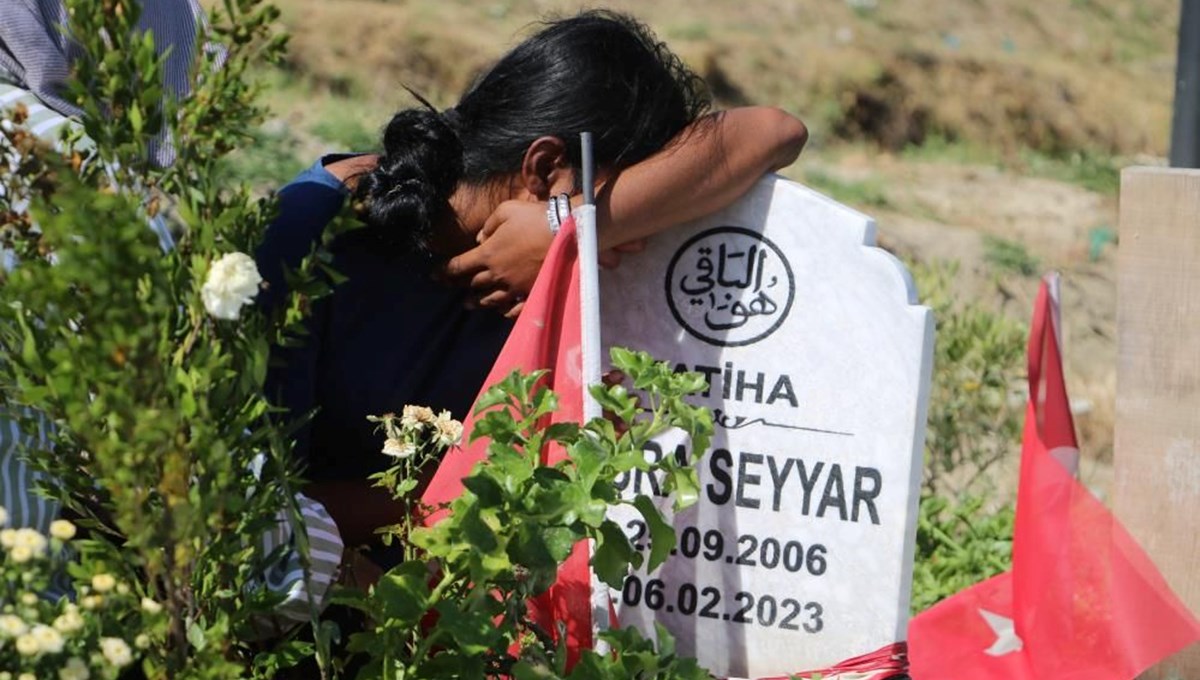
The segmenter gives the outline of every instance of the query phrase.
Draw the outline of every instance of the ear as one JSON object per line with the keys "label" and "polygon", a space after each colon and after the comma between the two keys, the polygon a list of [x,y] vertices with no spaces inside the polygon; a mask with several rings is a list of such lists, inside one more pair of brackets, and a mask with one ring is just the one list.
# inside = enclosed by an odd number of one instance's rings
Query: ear
{"label": "ear", "polygon": [[524,156],[519,176],[520,186],[528,196],[529,200],[545,201],[552,195],[564,192],[572,194],[574,187],[574,171],[570,164],[565,143],[559,137],[543,136],[531,143]]}

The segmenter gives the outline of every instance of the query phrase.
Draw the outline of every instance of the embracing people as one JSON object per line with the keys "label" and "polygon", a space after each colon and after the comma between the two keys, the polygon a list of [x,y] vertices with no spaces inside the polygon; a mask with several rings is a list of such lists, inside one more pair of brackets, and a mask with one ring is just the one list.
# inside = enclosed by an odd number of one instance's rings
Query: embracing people
{"label": "embracing people", "polygon": [[548,204],[565,193],[573,206],[581,202],[581,131],[594,134],[598,235],[608,267],[657,232],[722,208],[741,196],[762,175],[793,163],[808,137],[803,123],[777,108],[751,107],[712,113],[704,84],[670,49],[634,18],[608,11],[592,11],[546,23],[481,75],[454,106],[441,112],[426,104],[396,113],[385,128],[382,155],[326,155],[280,192],[280,212],[255,257],[268,286],[263,298],[269,306],[284,298],[285,272],[308,254],[348,199],[359,202],[365,227],[342,233],[331,243],[332,269],[347,279],[313,306],[308,335],[300,346],[275,349],[269,394],[296,419],[309,418],[297,435],[295,453],[304,461],[309,494],[326,506],[347,546],[366,546],[371,561],[385,569],[398,559],[378,543],[374,529],[399,521],[400,507],[366,479],[388,464],[368,416],[416,403],[464,417],[501,348],[555,234],[547,221]]}

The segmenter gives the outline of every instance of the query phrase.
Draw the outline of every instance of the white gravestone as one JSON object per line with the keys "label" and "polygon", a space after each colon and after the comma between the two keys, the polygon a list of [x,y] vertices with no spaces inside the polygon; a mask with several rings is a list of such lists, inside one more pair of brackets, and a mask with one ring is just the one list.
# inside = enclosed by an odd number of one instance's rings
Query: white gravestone
{"label": "white gravestone", "polygon": [[[677,638],[680,654],[693,655],[717,676],[766,677],[828,666],[905,638],[933,340],[933,319],[928,309],[917,305],[911,279],[896,258],[874,246],[874,220],[793,182],[769,175],[731,208],[653,238],[646,252],[601,275],[603,343],[645,350],[686,370],[705,372],[712,388],[700,401],[713,409],[717,425],[712,445],[700,461],[701,501],[674,518],[678,550],[654,573],[635,572],[613,596],[621,626],[633,624],[650,633],[659,621]],[[619,481],[623,494],[659,494],[658,479],[633,471]],[[680,435],[659,438],[646,455],[693,455]],[[618,519],[637,547],[648,551],[640,514],[620,512]]]}

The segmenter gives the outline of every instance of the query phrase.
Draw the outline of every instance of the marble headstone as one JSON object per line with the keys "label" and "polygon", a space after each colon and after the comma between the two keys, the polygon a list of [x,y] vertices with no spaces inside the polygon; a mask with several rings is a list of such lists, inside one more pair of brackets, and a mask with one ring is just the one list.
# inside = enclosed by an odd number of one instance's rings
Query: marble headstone
{"label": "marble headstone", "polygon": [[[681,368],[706,373],[711,387],[699,401],[713,409],[717,425],[713,444],[700,458],[701,501],[672,519],[679,539],[676,551],[655,573],[633,573],[613,596],[621,625],[636,625],[652,635],[656,621],[673,633],[681,654],[692,655],[719,677],[777,676],[827,666],[905,639],[933,337],[933,320],[928,308],[917,305],[911,279],[896,258],[874,246],[874,220],[804,187],[776,176],[767,176],[730,208],[653,238],[646,252],[601,275],[603,345],[642,349]],[[658,479],[633,471],[619,481],[623,493],[659,496]],[[646,455],[696,455],[679,434],[657,439]],[[619,512],[616,517],[637,547],[647,549],[639,514]]]}

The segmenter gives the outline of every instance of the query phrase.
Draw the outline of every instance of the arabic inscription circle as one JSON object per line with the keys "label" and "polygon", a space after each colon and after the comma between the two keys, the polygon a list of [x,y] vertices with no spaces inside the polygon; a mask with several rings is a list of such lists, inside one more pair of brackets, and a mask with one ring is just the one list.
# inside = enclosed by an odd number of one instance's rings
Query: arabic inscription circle
{"label": "arabic inscription circle", "polygon": [[774,243],[757,232],[740,227],[722,226],[702,232],[685,242],[674,255],[668,267],[665,284],[668,304],[676,321],[694,336],[710,344],[720,346],[743,346],[758,342],[780,327],[790,311],[795,293],[794,277],[788,260]]}

